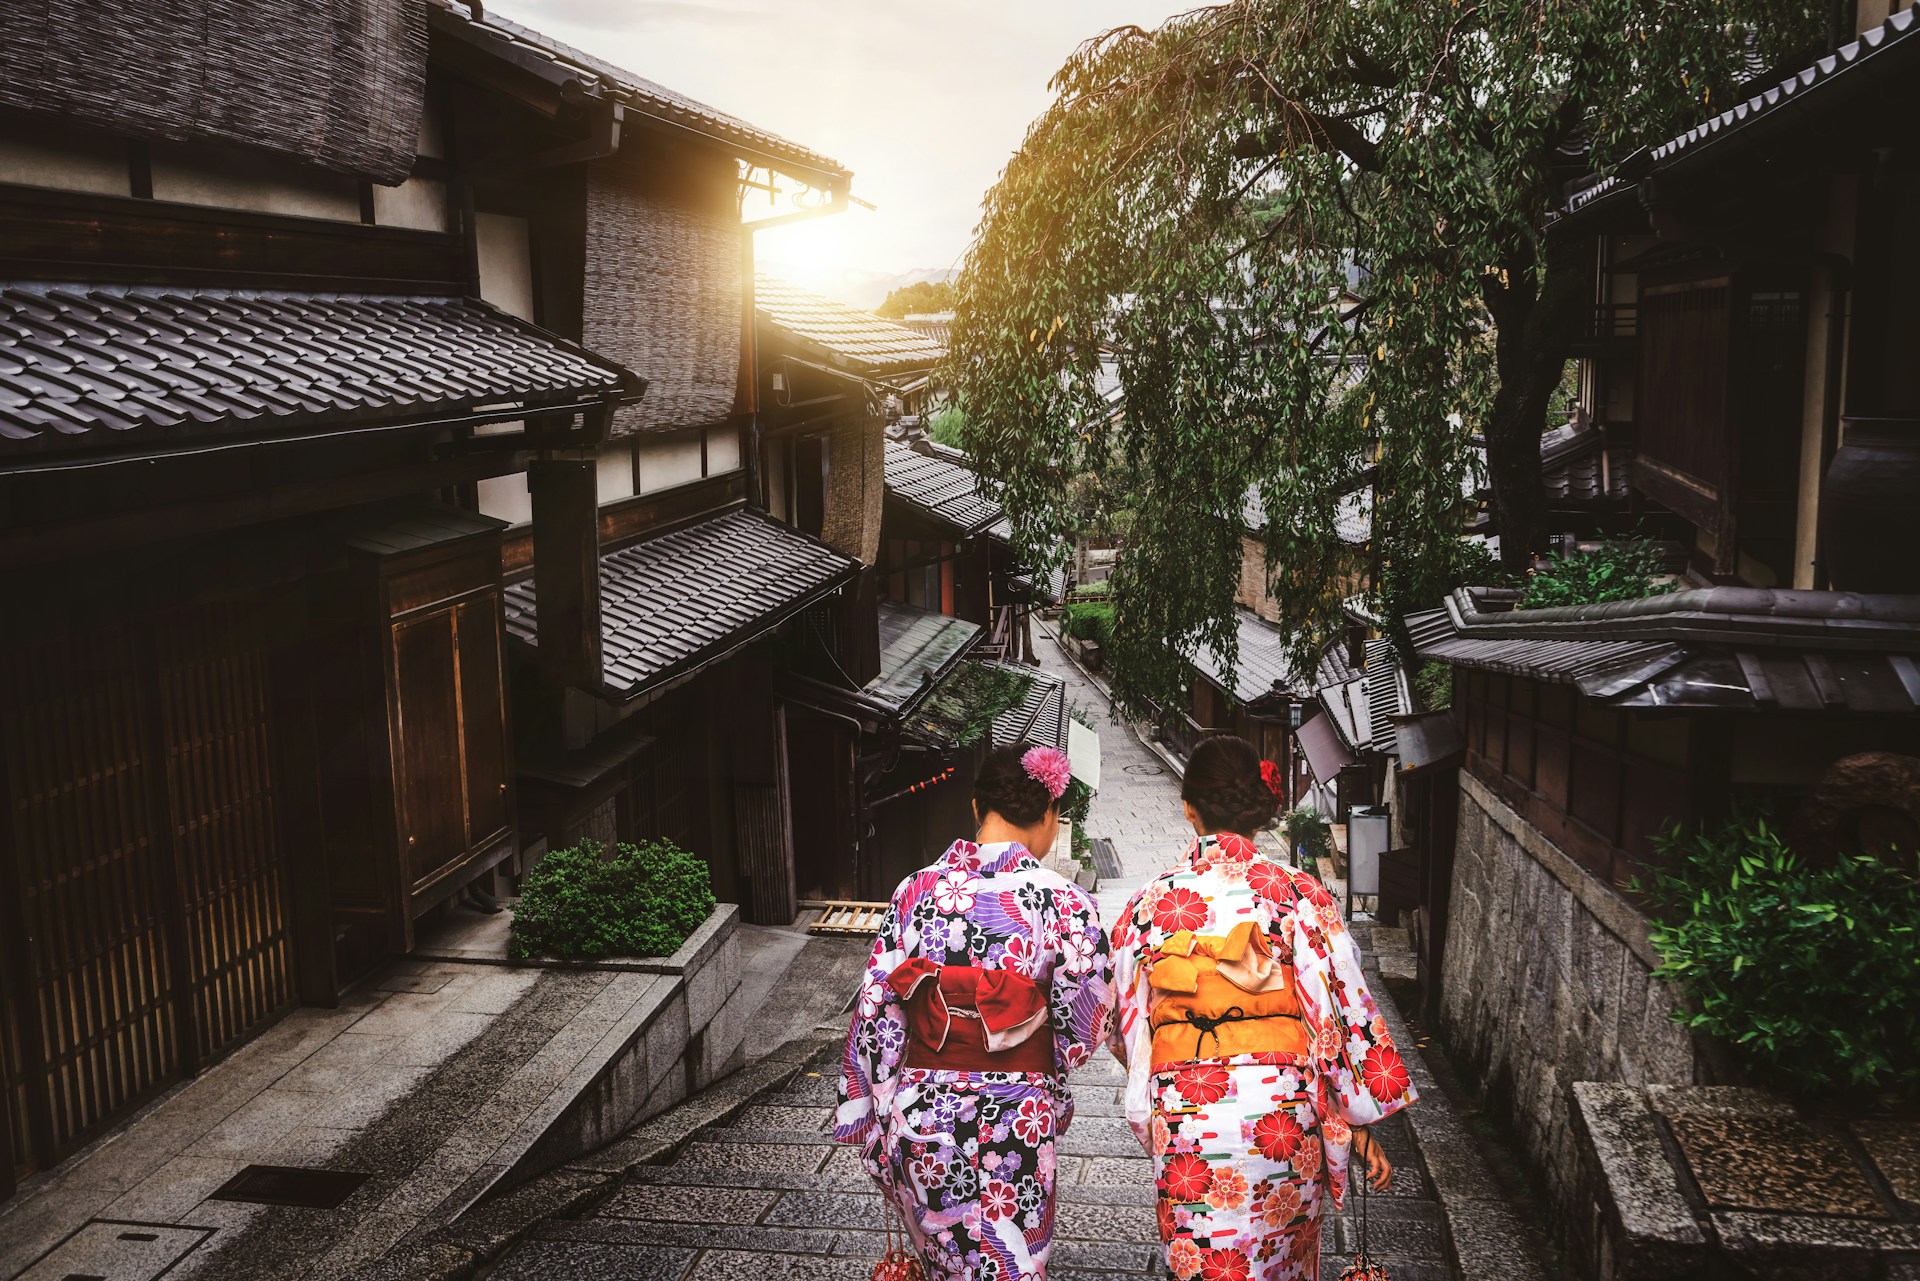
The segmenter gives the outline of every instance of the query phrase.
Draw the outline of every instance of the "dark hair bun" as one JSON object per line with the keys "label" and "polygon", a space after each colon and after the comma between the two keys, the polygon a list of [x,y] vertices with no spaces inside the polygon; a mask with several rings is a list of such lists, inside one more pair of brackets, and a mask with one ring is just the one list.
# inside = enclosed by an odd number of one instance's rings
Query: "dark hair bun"
{"label": "dark hair bun", "polygon": [[1183,779],[1182,798],[1194,807],[1204,824],[1211,830],[1251,835],[1271,822],[1278,808],[1278,798],[1262,777],[1261,758],[1251,744],[1235,735],[1208,737],[1194,749]]}
{"label": "dark hair bun", "polygon": [[975,777],[973,798],[982,819],[991,811],[1016,827],[1029,827],[1038,823],[1056,803],[1044,784],[1027,774],[1021,759],[1035,744],[1023,741],[1012,745],[996,748],[986,755]]}

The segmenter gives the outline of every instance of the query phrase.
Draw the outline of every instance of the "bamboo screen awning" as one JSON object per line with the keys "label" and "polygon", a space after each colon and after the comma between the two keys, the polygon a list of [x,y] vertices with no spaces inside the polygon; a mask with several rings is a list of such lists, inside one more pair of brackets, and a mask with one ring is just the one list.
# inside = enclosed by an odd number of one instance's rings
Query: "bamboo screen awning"
{"label": "bamboo screen awning", "polygon": [[646,382],[632,371],[480,302],[466,299],[72,284],[0,284],[0,463],[106,449],[178,446],[223,436],[268,436],[375,421],[424,420],[474,413],[504,401],[537,407],[638,398]]}

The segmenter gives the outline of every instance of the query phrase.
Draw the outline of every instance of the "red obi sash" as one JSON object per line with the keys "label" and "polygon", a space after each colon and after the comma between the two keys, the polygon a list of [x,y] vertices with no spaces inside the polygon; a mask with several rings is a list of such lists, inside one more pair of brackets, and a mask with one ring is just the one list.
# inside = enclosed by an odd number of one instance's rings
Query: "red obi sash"
{"label": "red obi sash", "polygon": [[1030,979],[1014,971],[940,965],[918,957],[897,968],[887,982],[905,1004],[909,1035],[905,1061],[906,1067],[972,1072],[1054,1073],[1056,1069],[1053,1039],[1046,1035],[1048,1009],[1044,992]]}

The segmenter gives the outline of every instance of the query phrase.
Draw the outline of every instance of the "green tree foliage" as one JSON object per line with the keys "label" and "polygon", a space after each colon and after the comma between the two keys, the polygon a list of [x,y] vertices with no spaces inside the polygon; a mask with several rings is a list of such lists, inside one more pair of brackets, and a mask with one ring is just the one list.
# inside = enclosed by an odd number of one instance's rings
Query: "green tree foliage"
{"label": "green tree foliage", "polygon": [[892,290],[875,313],[889,319],[900,319],[912,314],[937,313],[952,310],[954,297],[952,282],[944,281],[919,281]]}
{"label": "green tree foliage", "polygon": [[1611,540],[1590,551],[1553,555],[1546,565],[1529,575],[1518,608],[1536,609],[1634,599],[1671,593],[1677,585],[1670,581],[1655,581],[1662,570],[1662,556],[1656,544],[1646,540]]}
{"label": "green tree foliage", "polygon": [[1813,867],[1790,850],[1779,832],[1762,818],[1743,815],[1714,831],[1656,841],[1662,858],[1642,892],[1660,915],[1650,937],[1664,964],[1658,974],[1690,998],[1675,1020],[1721,1040],[1758,1080],[1798,1092],[1830,1094],[1850,1088],[1889,1088],[1920,1097],[1920,959],[1920,857],[1902,851],[1903,867],[1860,855],[1843,855],[1829,868]]}
{"label": "green tree foliage", "polygon": [[928,421],[928,432],[934,442],[951,448],[964,449],[963,431],[965,422],[965,413],[957,406],[950,405],[934,413]]}
{"label": "green tree foliage", "polygon": [[570,959],[594,959],[618,956],[670,956],[717,906],[704,861],[664,839],[637,845],[622,843],[610,851],[592,840],[548,853],[528,875],[510,927],[509,955],[515,959],[549,956]]}
{"label": "green tree foliage", "polygon": [[[1056,97],[993,188],[958,285],[949,377],[968,406],[966,445],[1001,493],[1027,550],[1064,546],[1073,532],[1069,487],[1087,472],[1136,516],[1117,583],[1116,692],[1127,702],[1177,699],[1185,668],[1177,652],[1201,641],[1236,660],[1231,608],[1249,488],[1272,516],[1262,532],[1285,626],[1307,660],[1340,633],[1339,599],[1354,590],[1355,556],[1335,538],[1337,499],[1375,466],[1374,588],[1387,615],[1430,603],[1446,585],[1463,516],[1472,432],[1485,435],[1494,513],[1510,570],[1540,549],[1539,436],[1592,290],[1588,246],[1545,237],[1545,222],[1570,180],[1727,103],[1750,32],[1771,61],[1792,59],[1821,30],[1827,10],[1803,0],[1457,0],[1235,0],[1191,10],[1154,30],[1122,26],[1082,45],[1052,82]],[[1102,362],[1119,374],[1125,412],[1112,414]]]}
{"label": "green tree foliage", "polygon": [[1280,823],[1289,846],[1298,852],[1311,871],[1311,860],[1330,856],[1332,852],[1332,833],[1330,825],[1314,806],[1306,806],[1288,810],[1281,816]]}

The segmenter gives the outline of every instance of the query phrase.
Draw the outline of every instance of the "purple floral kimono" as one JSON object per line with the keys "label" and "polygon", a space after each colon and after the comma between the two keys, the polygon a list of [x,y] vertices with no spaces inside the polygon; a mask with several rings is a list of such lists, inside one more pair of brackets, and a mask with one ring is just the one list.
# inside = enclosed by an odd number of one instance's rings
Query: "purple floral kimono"
{"label": "purple floral kimono", "polygon": [[[861,1147],[863,1164],[904,1217],[922,1256],[937,1277],[989,1281],[1042,1281],[1052,1246],[1056,1136],[1067,1128],[1073,1109],[1064,1078],[1103,1042],[1112,1005],[1108,943],[1088,897],[1015,842],[979,846],[959,840],[933,865],[907,877],[892,898],[865,972],[846,1046],[835,1138]],[[894,973],[915,961],[987,971],[1010,970],[1031,980],[1046,995],[1048,1025],[1035,1035],[1051,1037],[1054,1072],[977,1072],[907,1067],[908,1017]]]}

